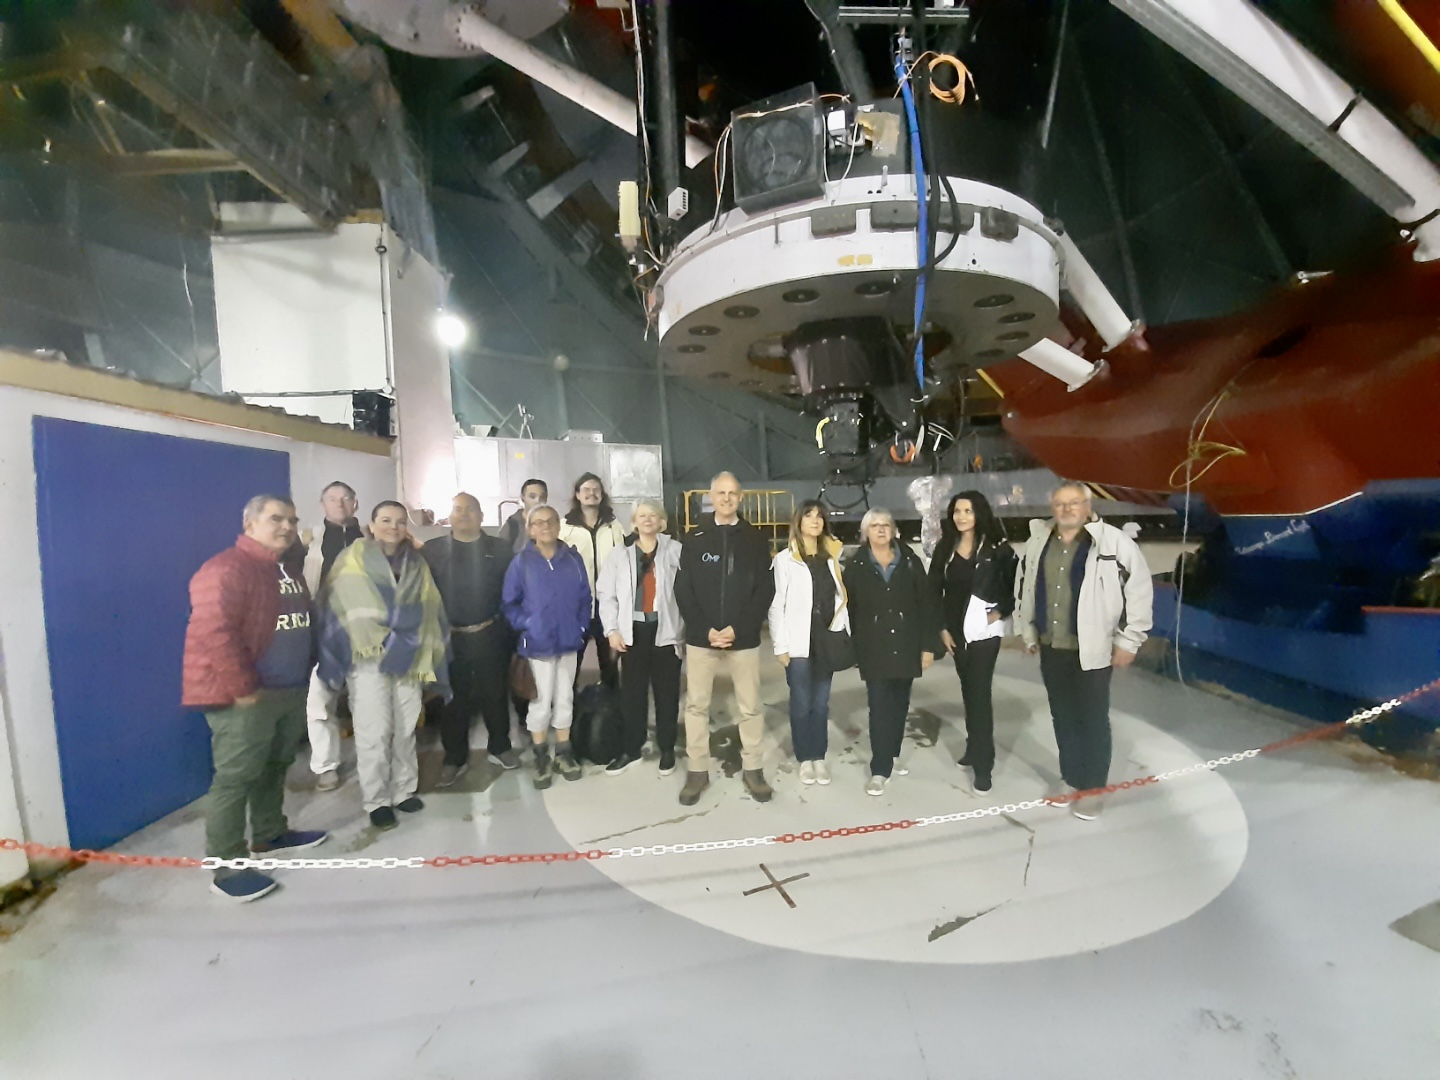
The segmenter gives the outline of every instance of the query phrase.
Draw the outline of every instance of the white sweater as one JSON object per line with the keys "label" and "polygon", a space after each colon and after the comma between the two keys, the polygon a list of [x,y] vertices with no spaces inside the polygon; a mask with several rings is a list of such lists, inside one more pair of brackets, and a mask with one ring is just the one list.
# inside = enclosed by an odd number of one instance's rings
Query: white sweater
{"label": "white sweater", "polygon": [[[811,618],[813,602],[813,584],[810,568],[788,547],[775,556],[772,566],[775,582],[775,592],[768,618],[771,639],[776,656],[788,655],[794,658],[808,658],[811,654]],[[835,583],[835,613],[829,625],[830,631],[849,630],[850,623],[839,565],[833,554],[828,561],[830,571]]]}

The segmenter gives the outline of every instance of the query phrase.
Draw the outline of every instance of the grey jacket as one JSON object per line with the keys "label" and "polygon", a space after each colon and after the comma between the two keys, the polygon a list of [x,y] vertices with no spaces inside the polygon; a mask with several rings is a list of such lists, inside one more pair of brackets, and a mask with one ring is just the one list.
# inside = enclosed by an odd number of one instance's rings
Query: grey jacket
{"label": "grey jacket", "polygon": [[[1137,545],[1119,529],[1095,519],[1083,526],[1091,537],[1077,600],[1076,621],[1082,670],[1094,670],[1110,667],[1114,647],[1137,653],[1152,626],[1153,588],[1150,570]],[[1031,520],[1031,534],[1025,547],[1016,584],[1015,628],[1031,648],[1038,644],[1040,629],[1036,625],[1036,582],[1044,549],[1054,530],[1053,520]]]}
{"label": "grey jacket", "polygon": [[[633,645],[633,626],[634,596],[637,583],[636,547],[631,542],[610,549],[602,565],[597,584],[598,613],[605,633],[619,632],[627,646]],[[675,579],[681,556],[681,544],[666,535],[659,534],[655,554],[657,634],[656,646],[679,646],[684,644],[684,627],[675,596]]]}

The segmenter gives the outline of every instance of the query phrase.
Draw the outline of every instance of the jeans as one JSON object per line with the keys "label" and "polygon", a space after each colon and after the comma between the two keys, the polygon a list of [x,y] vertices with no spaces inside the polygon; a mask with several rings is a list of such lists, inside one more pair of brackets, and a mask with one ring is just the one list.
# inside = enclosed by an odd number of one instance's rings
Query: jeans
{"label": "jeans", "polygon": [[956,670],[960,678],[967,736],[966,757],[977,775],[989,776],[993,771],[995,756],[992,693],[993,677],[1002,639],[988,638],[965,645],[955,653]]}
{"label": "jeans", "polygon": [[785,671],[789,692],[789,714],[794,754],[797,761],[819,761],[825,758],[828,747],[828,712],[831,689],[832,673],[817,667],[811,659],[792,656]]}
{"label": "jeans", "polygon": [[305,689],[261,691],[256,703],[205,712],[212,734],[213,776],[206,809],[206,855],[225,859],[247,857],[246,822],[248,812],[251,839],[264,844],[289,830],[283,810],[284,781],[305,730]]}
{"label": "jeans", "polygon": [[866,682],[869,711],[870,736],[872,748],[871,776],[891,777],[894,761],[900,752],[908,713],[913,679],[878,679]]}
{"label": "jeans", "polygon": [[1079,791],[1107,785],[1112,749],[1109,715],[1109,697],[1112,667],[1089,671],[1081,670],[1078,650],[1057,649],[1042,645],[1040,652],[1042,678],[1047,690],[1057,743],[1061,776],[1065,783]]}
{"label": "jeans", "polygon": [[482,717],[487,730],[489,753],[498,755],[511,749],[509,712],[507,702],[509,653],[506,629],[497,622],[478,632],[452,634],[451,641],[453,653],[449,668],[453,698],[441,711],[440,731],[446,765],[459,766],[468,762],[470,727],[477,713]]}
{"label": "jeans", "polygon": [[656,646],[657,622],[634,622],[632,643],[620,657],[621,697],[624,727],[620,751],[634,757],[640,757],[647,731],[650,693],[654,694],[656,743],[660,753],[674,752],[677,738],[681,660],[674,646]]}

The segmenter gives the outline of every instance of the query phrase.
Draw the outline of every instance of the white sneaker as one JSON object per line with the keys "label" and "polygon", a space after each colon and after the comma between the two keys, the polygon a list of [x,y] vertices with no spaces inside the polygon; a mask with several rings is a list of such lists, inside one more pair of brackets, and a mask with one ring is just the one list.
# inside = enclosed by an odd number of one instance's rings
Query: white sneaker
{"label": "white sneaker", "polygon": [[1099,817],[1103,811],[1104,801],[1104,795],[1096,795],[1070,803],[1071,815],[1080,820],[1091,821]]}
{"label": "white sneaker", "polygon": [[880,776],[872,776],[865,786],[865,791],[867,795],[876,796],[882,795],[886,786],[887,778]]}
{"label": "white sneaker", "polygon": [[909,770],[907,766],[902,763],[897,757],[893,762],[892,771],[892,775],[901,776],[909,775]]}
{"label": "white sneaker", "polygon": [[1066,810],[1075,804],[1071,802],[1060,802],[1054,801],[1070,795],[1076,790],[1063,783],[1052,784],[1042,796],[1052,808]]}
{"label": "white sneaker", "polygon": [[815,782],[821,785],[828,785],[831,781],[831,775],[827,763],[822,759],[813,763]]}
{"label": "white sneaker", "polygon": [[806,785],[813,785],[816,781],[815,762],[807,760],[801,762],[799,768],[799,777],[802,783]]}

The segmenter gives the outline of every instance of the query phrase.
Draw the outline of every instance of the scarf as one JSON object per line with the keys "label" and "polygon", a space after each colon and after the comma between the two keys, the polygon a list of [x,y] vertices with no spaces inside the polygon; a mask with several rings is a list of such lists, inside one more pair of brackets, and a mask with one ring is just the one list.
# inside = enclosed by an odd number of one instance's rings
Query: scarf
{"label": "scarf", "polygon": [[448,631],[440,594],[424,561],[415,550],[402,547],[398,577],[377,540],[358,540],[339,555],[327,580],[326,610],[321,639],[321,678],[329,685],[338,686],[357,662],[378,658],[381,673],[408,681],[438,685],[448,699],[449,693],[447,665]]}

